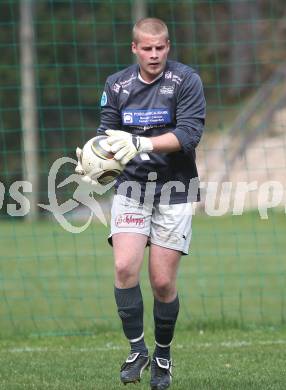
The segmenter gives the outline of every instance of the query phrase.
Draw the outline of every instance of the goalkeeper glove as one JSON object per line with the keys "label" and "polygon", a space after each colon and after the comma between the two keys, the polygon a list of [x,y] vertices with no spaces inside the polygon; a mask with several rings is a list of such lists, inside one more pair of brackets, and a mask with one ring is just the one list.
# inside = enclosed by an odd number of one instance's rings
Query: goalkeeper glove
{"label": "goalkeeper glove", "polygon": [[76,149],[76,153],[77,159],[78,160],[77,165],[74,172],[82,176],[82,178],[81,178],[83,182],[93,185],[97,185],[99,183],[91,178],[84,170],[82,166],[81,160],[82,158],[82,148],[81,150],[78,146]]}
{"label": "goalkeeper glove", "polygon": [[77,163],[77,165],[75,169],[75,173],[80,174],[78,175],[83,175],[85,174],[84,170],[82,166],[81,160],[82,152],[82,148],[81,150],[78,146],[76,149]]}
{"label": "goalkeeper glove", "polygon": [[118,130],[107,130],[104,132],[108,135],[107,142],[111,147],[111,152],[115,153],[114,158],[119,161],[123,165],[125,165],[138,154],[146,152],[151,152],[153,149],[153,145],[150,139],[146,137],[142,137],[133,135],[127,132],[122,131]]}

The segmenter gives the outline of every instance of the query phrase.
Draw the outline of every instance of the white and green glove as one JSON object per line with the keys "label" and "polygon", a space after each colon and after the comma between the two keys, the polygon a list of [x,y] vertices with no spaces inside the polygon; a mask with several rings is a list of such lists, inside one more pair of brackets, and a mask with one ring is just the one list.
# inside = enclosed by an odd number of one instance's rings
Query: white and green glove
{"label": "white and green glove", "polygon": [[107,142],[111,147],[111,152],[115,153],[114,158],[119,161],[123,165],[125,165],[138,154],[141,154],[142,159],[145,160],[149,159],[149,156],[145,154],[153,150],[153,145],[150,139],[146,137],[136,136],[124,131],[116,130],[107,130],[104,132],[108,135]]}

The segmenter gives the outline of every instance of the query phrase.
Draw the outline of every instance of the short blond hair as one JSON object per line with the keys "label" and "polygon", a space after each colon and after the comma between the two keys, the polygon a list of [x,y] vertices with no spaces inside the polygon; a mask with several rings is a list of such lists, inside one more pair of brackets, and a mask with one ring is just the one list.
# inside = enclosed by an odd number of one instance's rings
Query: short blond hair
{"label": "short blond hair", "polygon": [[161,20],[157,18],[143,18],[136,22],[136,23],[133,28],[132,34],[132,38],[135,43],[139,42],[138,41],[138,36],[139,32],[152,35],[160,35],[165,34],[166,40],[166,42],[169,38],[168,28],[166,24]]}

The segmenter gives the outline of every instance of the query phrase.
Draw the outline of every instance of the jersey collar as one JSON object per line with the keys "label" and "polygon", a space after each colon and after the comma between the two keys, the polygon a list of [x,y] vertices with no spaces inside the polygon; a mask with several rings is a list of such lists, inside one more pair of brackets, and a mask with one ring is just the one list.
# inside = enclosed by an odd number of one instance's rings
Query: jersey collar
{"label": "jersey collar", "polygon": [[164,72],[161,72],[152,82],[148,82],[143,79],[140,73],[140,70],[138,70],[138,78],[141,82],[145,84],[150,85],[154,83],[159,79],[162,77]]}

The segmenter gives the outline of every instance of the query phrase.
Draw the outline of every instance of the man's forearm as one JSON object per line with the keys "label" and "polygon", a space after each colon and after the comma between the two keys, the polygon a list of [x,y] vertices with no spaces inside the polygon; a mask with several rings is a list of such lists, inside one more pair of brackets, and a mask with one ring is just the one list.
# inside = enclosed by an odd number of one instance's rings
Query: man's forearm
{"label": "man's forearm", "polygon": [[110,147],[110,151],[114,154],[114,158],[119,161],[120,161],[122,165],[125,165],[131,160],[138,154],[143,153],[157,152],[158,153],[168,153],[175,152],[181,150],[181,146],[180,142],[176,136],[170,132],[159,136],[153,137],[135,136],[128,132],[123,131],[119,130],[112,130],[110,129],[105,131],[108,137],[107,142]]}
{"label": "man's forearm", "polygon": [[159,152],[166,153],[175,152],[181,150],[181,146],[178,139],[173,133],[169,132],[160,136],[152,137],[150,139],[153,145],[153,152]]}

